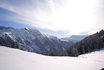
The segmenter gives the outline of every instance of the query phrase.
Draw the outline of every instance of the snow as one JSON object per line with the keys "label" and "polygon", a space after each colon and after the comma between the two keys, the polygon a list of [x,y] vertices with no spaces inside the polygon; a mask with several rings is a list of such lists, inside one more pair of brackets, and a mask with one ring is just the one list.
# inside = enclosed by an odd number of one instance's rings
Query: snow
{"label": "snow", "polygon": [[47,51],[49,53],[54,52],[58,52],[65,51],[62,49],[66,49],[69,48],[72,44],[73,43],[69,42],[62,41],[59,39],[57,37],[46,34],[35,29],[23,28],[19,29],[9,28],[9,29],[5,27],[1,27],[0,34],[0,38],[2,38],[0,45],[1,43],[1,45],[4,44],[9,47],[11,47],[11,46],[13,42],[17,42],[19,44],[19,48],[24,50],[26,51],[39,53],[46,54]]}
{"label": "snow", "polygon": [[89,35],[73,35],[69,37],[64,37],[60,39],[64,41],[68,41],[77,42],[83,40],[84,38],[88,36]]}
{"label": "snow", "polygon": [[99,70],[103,68],[104,68],[104,50],[99,51],[83,55],[82,55],[78,57],[59,57],[57,56],[58,57],[52,56],[54,57],[50,56],[46,56],[34,53],[30,53],[30,52],[23,51],[16,49],[9,48],[2,46],[0,46],[0,70]]}

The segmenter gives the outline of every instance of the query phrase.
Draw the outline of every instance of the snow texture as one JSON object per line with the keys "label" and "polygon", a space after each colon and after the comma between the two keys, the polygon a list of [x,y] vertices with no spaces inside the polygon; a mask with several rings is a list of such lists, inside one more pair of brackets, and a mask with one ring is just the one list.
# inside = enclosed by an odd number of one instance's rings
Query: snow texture
{"label": "snow texture", "polygon": [[90,53],[88,54],[82,55],[78,57],[60,57],[56,56],[58,57],[46,56],[42,55],[28,52],[19,50],[17,49],[8,48],[3,46],[0,46],[0,70],[99,70],[103,68],[104,68],[104,50],[99,51]]}

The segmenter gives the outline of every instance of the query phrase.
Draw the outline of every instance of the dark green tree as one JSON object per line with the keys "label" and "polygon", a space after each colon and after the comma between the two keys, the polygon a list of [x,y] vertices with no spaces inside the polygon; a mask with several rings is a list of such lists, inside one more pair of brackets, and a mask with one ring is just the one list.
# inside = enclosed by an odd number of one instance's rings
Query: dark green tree
{"label": "dark green tree", "polygon": [[17,42],[12,42],[12,43],[11,47],[14,48],[19,48],[19,43]]}

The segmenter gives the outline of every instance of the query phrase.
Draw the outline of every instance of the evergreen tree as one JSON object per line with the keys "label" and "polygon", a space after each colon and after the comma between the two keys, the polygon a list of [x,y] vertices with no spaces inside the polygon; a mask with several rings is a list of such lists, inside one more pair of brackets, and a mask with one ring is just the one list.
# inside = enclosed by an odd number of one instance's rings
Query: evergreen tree
{"label": "evergreen tree", "polygon": [[19,48],[19,46],[18,42],[12,42],[12,43],[11,47],[14,48]]}

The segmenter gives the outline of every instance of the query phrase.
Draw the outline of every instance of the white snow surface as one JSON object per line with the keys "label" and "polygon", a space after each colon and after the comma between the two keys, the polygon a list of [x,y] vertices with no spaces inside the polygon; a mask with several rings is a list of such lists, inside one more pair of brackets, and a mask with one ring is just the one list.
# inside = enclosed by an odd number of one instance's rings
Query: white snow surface
{"label": "white snow surface", "polygon": [[0,70],[99,70],[103,68],[104,68],[104,50],[93,52],[88,54],[82,55],[78,57],[66,57],[46,56],[34,53],[30,53],[30,52],[23,51],[16,49],[9,48],[2,46],[0,46]]}

